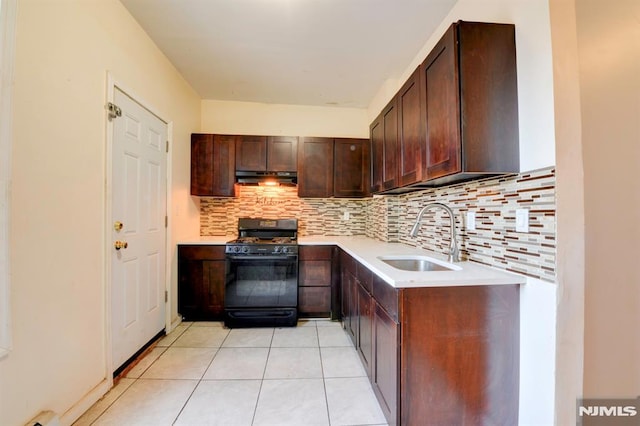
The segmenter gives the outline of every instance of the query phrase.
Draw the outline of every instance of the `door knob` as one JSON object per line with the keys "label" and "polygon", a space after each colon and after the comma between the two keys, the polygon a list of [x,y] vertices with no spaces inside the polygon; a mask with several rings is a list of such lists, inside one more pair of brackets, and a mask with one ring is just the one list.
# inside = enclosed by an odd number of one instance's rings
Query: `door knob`
{"label": "door knob", "polygon": [[123,228],[123,223],[119,221],[116,221],[114,224],[114,230],[117,231],[121,231]]}
{"label": "door knob", "polygon": [[115,240],[114,246],[116,250],[125,249],[127,249],[128,245],[129,244],[125,241],[123,241],[117,240],[116,242]]}

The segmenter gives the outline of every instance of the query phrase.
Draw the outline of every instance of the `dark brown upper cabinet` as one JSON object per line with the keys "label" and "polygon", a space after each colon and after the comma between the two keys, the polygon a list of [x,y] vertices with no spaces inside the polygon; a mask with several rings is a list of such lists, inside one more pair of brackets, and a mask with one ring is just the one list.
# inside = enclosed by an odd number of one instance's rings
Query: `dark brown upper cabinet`
{"label": "dark brown upper cabinet", "polygon": [[297,159],[298,137],[282,136],[269,136],[267,139],[267,171],[297,171]]}
{"label": "dark brown upper cabinet", "polygon": [[298,197],[321,198],[327,198],[333,196],[334,180],[333,178],[334,174],[333,168],[334,164],[334,140],[331,138],[313,137],[301,137],[299,142],[298,153],[298,164],[299,168],[298,177]]}
{"label": "dark brown upper cabinet", "polygon": [[382,110],[383,137],[383,190],[395,189],[398,185],[398,164],[397,160],[398,144],[398,116],[397,97],[396,97]]}
{"label": "dark brown upper cabinet", "polygon": [[519,172],[518,110],[515,37],[515,25],[458,21],[451,26],[427,57],[370,126],[372,192],[400,193],[427,187],[440,186],[468,180]]}
{"label": "dark brown upper cabinet", "polygon": [[384,138],[382,116],[380,115],[370,124],[370,142],[371,164],[371,171],[370,175],[371,183],[371,193],[377,193],[383,190],[384,149],[383,151]]}
{"label": "dark brown upper cabinet", "polygon": [[228,135],[196,134],[192,134],[191,139],[191,194],[199,196],[215,196],[230,197],[235,195],[234,187],[235,177],[235,160],[236,136]]}
{"label": "dark brown upper cabinet", "polygon": [[357,139],[337,138],[334,142],[333,192],[334,197],[353,197],[355,198],[366,197],[370,195],[370,185],[369,172],[370,158],[369,139]]}
{"label": "dark brown upper cabinet", "polygon": [[248,136],[244,135],[238,137],[236,144],[236,170],[243,171],[266,171],[267,163],[267,136]]}
{"label": "dark brown upper cabinet", "polygon": [[515,172],[519,171],[518,113],[515,37],[515,26],[510,24],[477,23],[459,21],[450,27],[421,65],[421,74],[423,91],[422,102],[425,120],[426,138],[425,173],[428,186],[438,186],[470,179]]}
{"label": "dark brown upper cabinet", "polygon": [[312,198],[347,197],[359,198],[369,196],[369,139],[362,139],[307,137],[301,137],[298,149],[298,196]]}
{"label": "dark brown upper cabinet", "polygon": [[383,110],[370,126],[371,164],[371,191],[375,193],[396,188],[398,185],[398,115],[397,96],[395,96]]}
{"label": "dark brown upper cabinet", "polygon": [[422,158],[422,154],[425,150],[425,143],[424,120],[422,120],[422,114],[420,98],[422,92],[420,84],[420,67],[418,67],[397,94],[398,116],[398,173],[399,185],[401,187],[419,182],[423,179],[422,170],[423,163]]}
{"label": "dark brown upper cabinet", "polygon": [[236,151],[236,170],[241,171],[287,171],[289,172],[297,170],[297,151],[298,137],[280,136],[238,136]]}

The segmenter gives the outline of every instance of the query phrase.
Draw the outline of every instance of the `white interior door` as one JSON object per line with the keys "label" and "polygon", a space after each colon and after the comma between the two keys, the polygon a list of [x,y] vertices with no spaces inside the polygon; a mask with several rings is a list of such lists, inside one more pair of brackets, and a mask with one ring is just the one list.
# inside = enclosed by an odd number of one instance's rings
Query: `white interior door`
{"label": "white interior door", "polygon": [[112,217],[114,221],[112,231],[112,295],[111,300],[112,358],[114,371],[165,327],[165,312],[166,212],[167,124],[151,113],[119,89],[115,87],[114,104],[121,109],[121,116],[113,118],[112,169]]}

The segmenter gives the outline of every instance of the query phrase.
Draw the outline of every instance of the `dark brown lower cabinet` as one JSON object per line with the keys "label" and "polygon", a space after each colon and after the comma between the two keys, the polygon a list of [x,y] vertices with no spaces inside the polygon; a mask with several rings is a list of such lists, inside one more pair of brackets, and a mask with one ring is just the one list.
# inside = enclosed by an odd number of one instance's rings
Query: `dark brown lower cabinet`
{"label": "dark brown lower cabinet", "polygon": [[358,300],[358,332],[357,347],[360,358],[364,366],[368,376],[372,377],[373,355],[373,323],[374,325],[373,308],[375,303],[372,297],[359,282],[357,286]]}
{"label": "dark brown lower cabinet", "polygon": [[355,323],[354,344],[369,375],[375,393],[389,425],[510,425],[518,423],[519,348],[519,285],[401,288],[395,288],[373,274],[370,294],[356,277],[363,277],[361,269],[365,267],[343,252],[341,256],[343,295],[356,300],[356,304],[343,302],[343,321],[348,331]]}
{"label": "dark brown lower cabinet", "polygon": [[401,364],[401,424],[518,425],[519,343],[519,286],[513,285],[485,286],[424,288],[403,290],[401,298],[402,315],[400,323],[402,328]]}
{"label": "dark brown lower cabinet", "polygon": [[334,280],[338,279],[334,276],[333,259],[335,250],[334,246],[299,246],[299,277],[298,300],[298,312],[301,317],[332,317],[332,312],[336,309],[332,305],[332,290],[334,286]]}
{"label": "dark brown lower cabinet", "polygon": [[225,246],[193,245],[178,245],[178,311],[182,316],[184,320],[193,321],[203,321],[222,320],[224,312],[225,262]]}
{"label": "dark brown lower cabinet", "polygon": [[331,286],[321,287],[310,287],[300,286],[299,289],[298,303],[299,315],[302,317],[329,317],[331,314]]}
{"label": "dark brown lower cabinet", "polygon": [[375,313],[374,318],[374,334],[375,338],[374,345],[375,350],[374,355],[374,361],[372,375],[371,379],[374,392],[379,402],[381,408],[389,424],[397,424],[397,414],[399,382],[398,361],[400,328],[398,323],[385,311],[378,304],[374,304]]}
{"label": "dark brown lower cabinet", "polygon": [[356,271],[356,263],[354,259],[342,250],[340,255],[341,275],[341,290],[342,300],[341,302],[343,326],[347,332],[354,346],[357,347],[357,312]]}

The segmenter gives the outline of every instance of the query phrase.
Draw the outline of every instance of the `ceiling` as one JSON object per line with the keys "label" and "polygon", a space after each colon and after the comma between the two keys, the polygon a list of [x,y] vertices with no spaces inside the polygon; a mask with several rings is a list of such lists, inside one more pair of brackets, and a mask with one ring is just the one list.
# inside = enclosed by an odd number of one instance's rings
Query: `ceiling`
{"label": "ceiling", "polygon": [[120,0],[184,77],[203,99],[246,101],[266,103],[366,108],[386,79],[398,79],[457,0]]}

